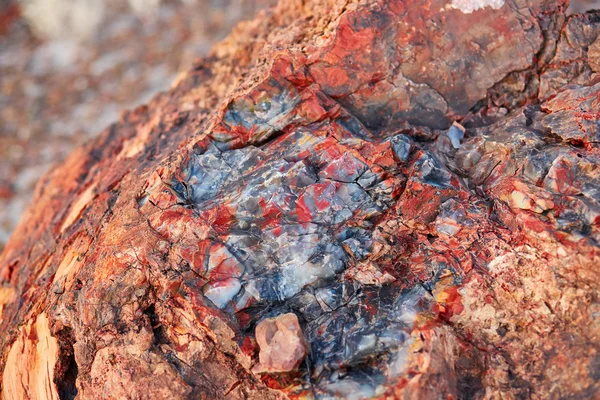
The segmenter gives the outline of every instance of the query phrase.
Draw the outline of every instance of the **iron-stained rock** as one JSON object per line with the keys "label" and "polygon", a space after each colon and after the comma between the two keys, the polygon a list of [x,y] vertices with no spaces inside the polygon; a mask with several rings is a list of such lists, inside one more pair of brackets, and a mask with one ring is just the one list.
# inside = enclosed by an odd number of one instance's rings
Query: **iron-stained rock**
{"label": "iron-stained rock", "polygon": [[598,144],[599,87],[595,76],[600,26],[597,13],[565,17],[565,3],[548,0],[490,1],[402,0],[344,1],[286,1],[235,32],[149,104],[128,112],[94,141],[79,149],[41,181],[28,213],[0,258],[0,365],[3,398],[30,397],[99,399],[104,397],[245,399],[316,398],[593,398],[599,396],[600,335],[598,293],[600,278],[600,156]]}

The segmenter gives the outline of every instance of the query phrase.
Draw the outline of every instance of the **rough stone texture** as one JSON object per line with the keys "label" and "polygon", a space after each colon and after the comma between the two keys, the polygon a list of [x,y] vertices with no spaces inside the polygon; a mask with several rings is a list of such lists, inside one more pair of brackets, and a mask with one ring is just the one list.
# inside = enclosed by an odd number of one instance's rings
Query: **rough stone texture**
{"label": "rough stone texture", "polygon": [[[18,398],[21,389],[44,398],[236,398],[595,398],[599,392],[600,175],[597,125],[599,86],[595,73],[600,19],[595,13],[564,17],[567,4],[538,0],[510,2],[465,13],[443,0],[315,1],[287,1],[237,30],[149,105],[126,113],[96,140],[79,149],[40,182],[34,202],[0,259],[1,361],[3,399]],[[259,368],[270,342],[261,327],[294,313],[300,325],[288,339],[308,345],[308,355],[297,357],[293,368]],[[18,385],[32,380],[14,360],[48,371],[43,388]],[[57,344],[39,353],[41,339]]]}
{"label": "rough stone texture", "polygon": [[256,325],[255,334],[256,340],[260,348],[259,363],[252,370],[257,373],[270,372],[290,372],[297,368],[307,355],[307,348],[297,315],[293,313],[286,313],[273,318],[267,318],[262,320]]}

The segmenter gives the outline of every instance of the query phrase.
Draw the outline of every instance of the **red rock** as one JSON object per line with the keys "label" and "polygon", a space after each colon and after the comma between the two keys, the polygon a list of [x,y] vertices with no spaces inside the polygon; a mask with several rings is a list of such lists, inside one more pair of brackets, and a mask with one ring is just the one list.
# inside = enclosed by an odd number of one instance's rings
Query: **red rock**
{"label": "red rock", "polygon": [[[597,397],[600,342],[597,300],[600,258],[599,153],[594,119],[599,110],[592,73],[577,74],[577,85],[564,86],[575,65],[591,71],[599,27],[593,14],[565,18],[563,2],[524,1],[462,12],[458,3],[413,1],[315,2],[286,2],[239,29],[149,105],[130,112],[42,180],[28,215],[0,258],[0,330],[8,333],[0,338],[3,396],[17,398],[27,377],[16,361],[54,371],[46,397],[104,398],[108,395],[131,397],[149,387],[153,398],[394,398]],[[56,342],[57,352],[37,357],[31,332],[40,317],[49,323],[42,333]],[[578,61],[563,62],[573,51]]]}

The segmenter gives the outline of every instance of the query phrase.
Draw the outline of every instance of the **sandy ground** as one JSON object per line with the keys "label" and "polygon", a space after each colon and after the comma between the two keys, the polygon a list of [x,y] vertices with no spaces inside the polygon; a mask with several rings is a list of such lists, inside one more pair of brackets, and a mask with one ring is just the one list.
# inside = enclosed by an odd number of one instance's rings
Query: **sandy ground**
{"label": "sandy ground", "polygon": [[168,88],[175,75],[195,58],[205,56],[214,42],[225,36],[238,21],[248,18],[273,1],[263,0],[105,0],[25,0],[21,3],[0,0],[0,250],[4,246],[30,199],[37,179],[55,163],[61,160],[76,146],[95,135],[118,118],[120,111],[148,101],[157,92]]}

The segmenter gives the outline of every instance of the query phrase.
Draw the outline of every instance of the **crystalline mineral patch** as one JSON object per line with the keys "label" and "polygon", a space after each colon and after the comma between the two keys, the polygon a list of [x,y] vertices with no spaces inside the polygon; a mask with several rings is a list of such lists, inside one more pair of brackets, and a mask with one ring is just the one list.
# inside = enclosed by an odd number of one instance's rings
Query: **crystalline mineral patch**
{"label": "crystalline mineral patch", "polygon": [[498,9],[504,5],[504,0],[452,0],[452,7],[461,11],[465,13],[471,13],[475,11],[486,7],[490,7],[493,9]]}
{"label": "crystalline mineral patch", "polygon": [[[598,140],[599,87],[595,73],[599,20],[595,13],[565,17],[563,2],[531,0],[461,12],[445,1],[316,1],[284,3],[240,28],[148,105],[126,113],[95,141],[80,149],[41,181],[32,207],[0,259],[0,364],[3,398],[105,398],[349,398],[595,398],[600,392],[599,279],[600,178]],[[55,345],[41,349],[40,337]],[[36,371],[53,371],[40,379]]]}
{"label": "crystalline mineral patch", "polygon": [[307,355],[307,348],[303,334],[296,314],[292,313],[286,313],[273,318],[267,318],[262,320],[257,324],[255,332],[256,339],[260,348],[259,359],[259,363],[254,367],[253,371],[258,373],[265,372],[288,372],[297,368]]}

